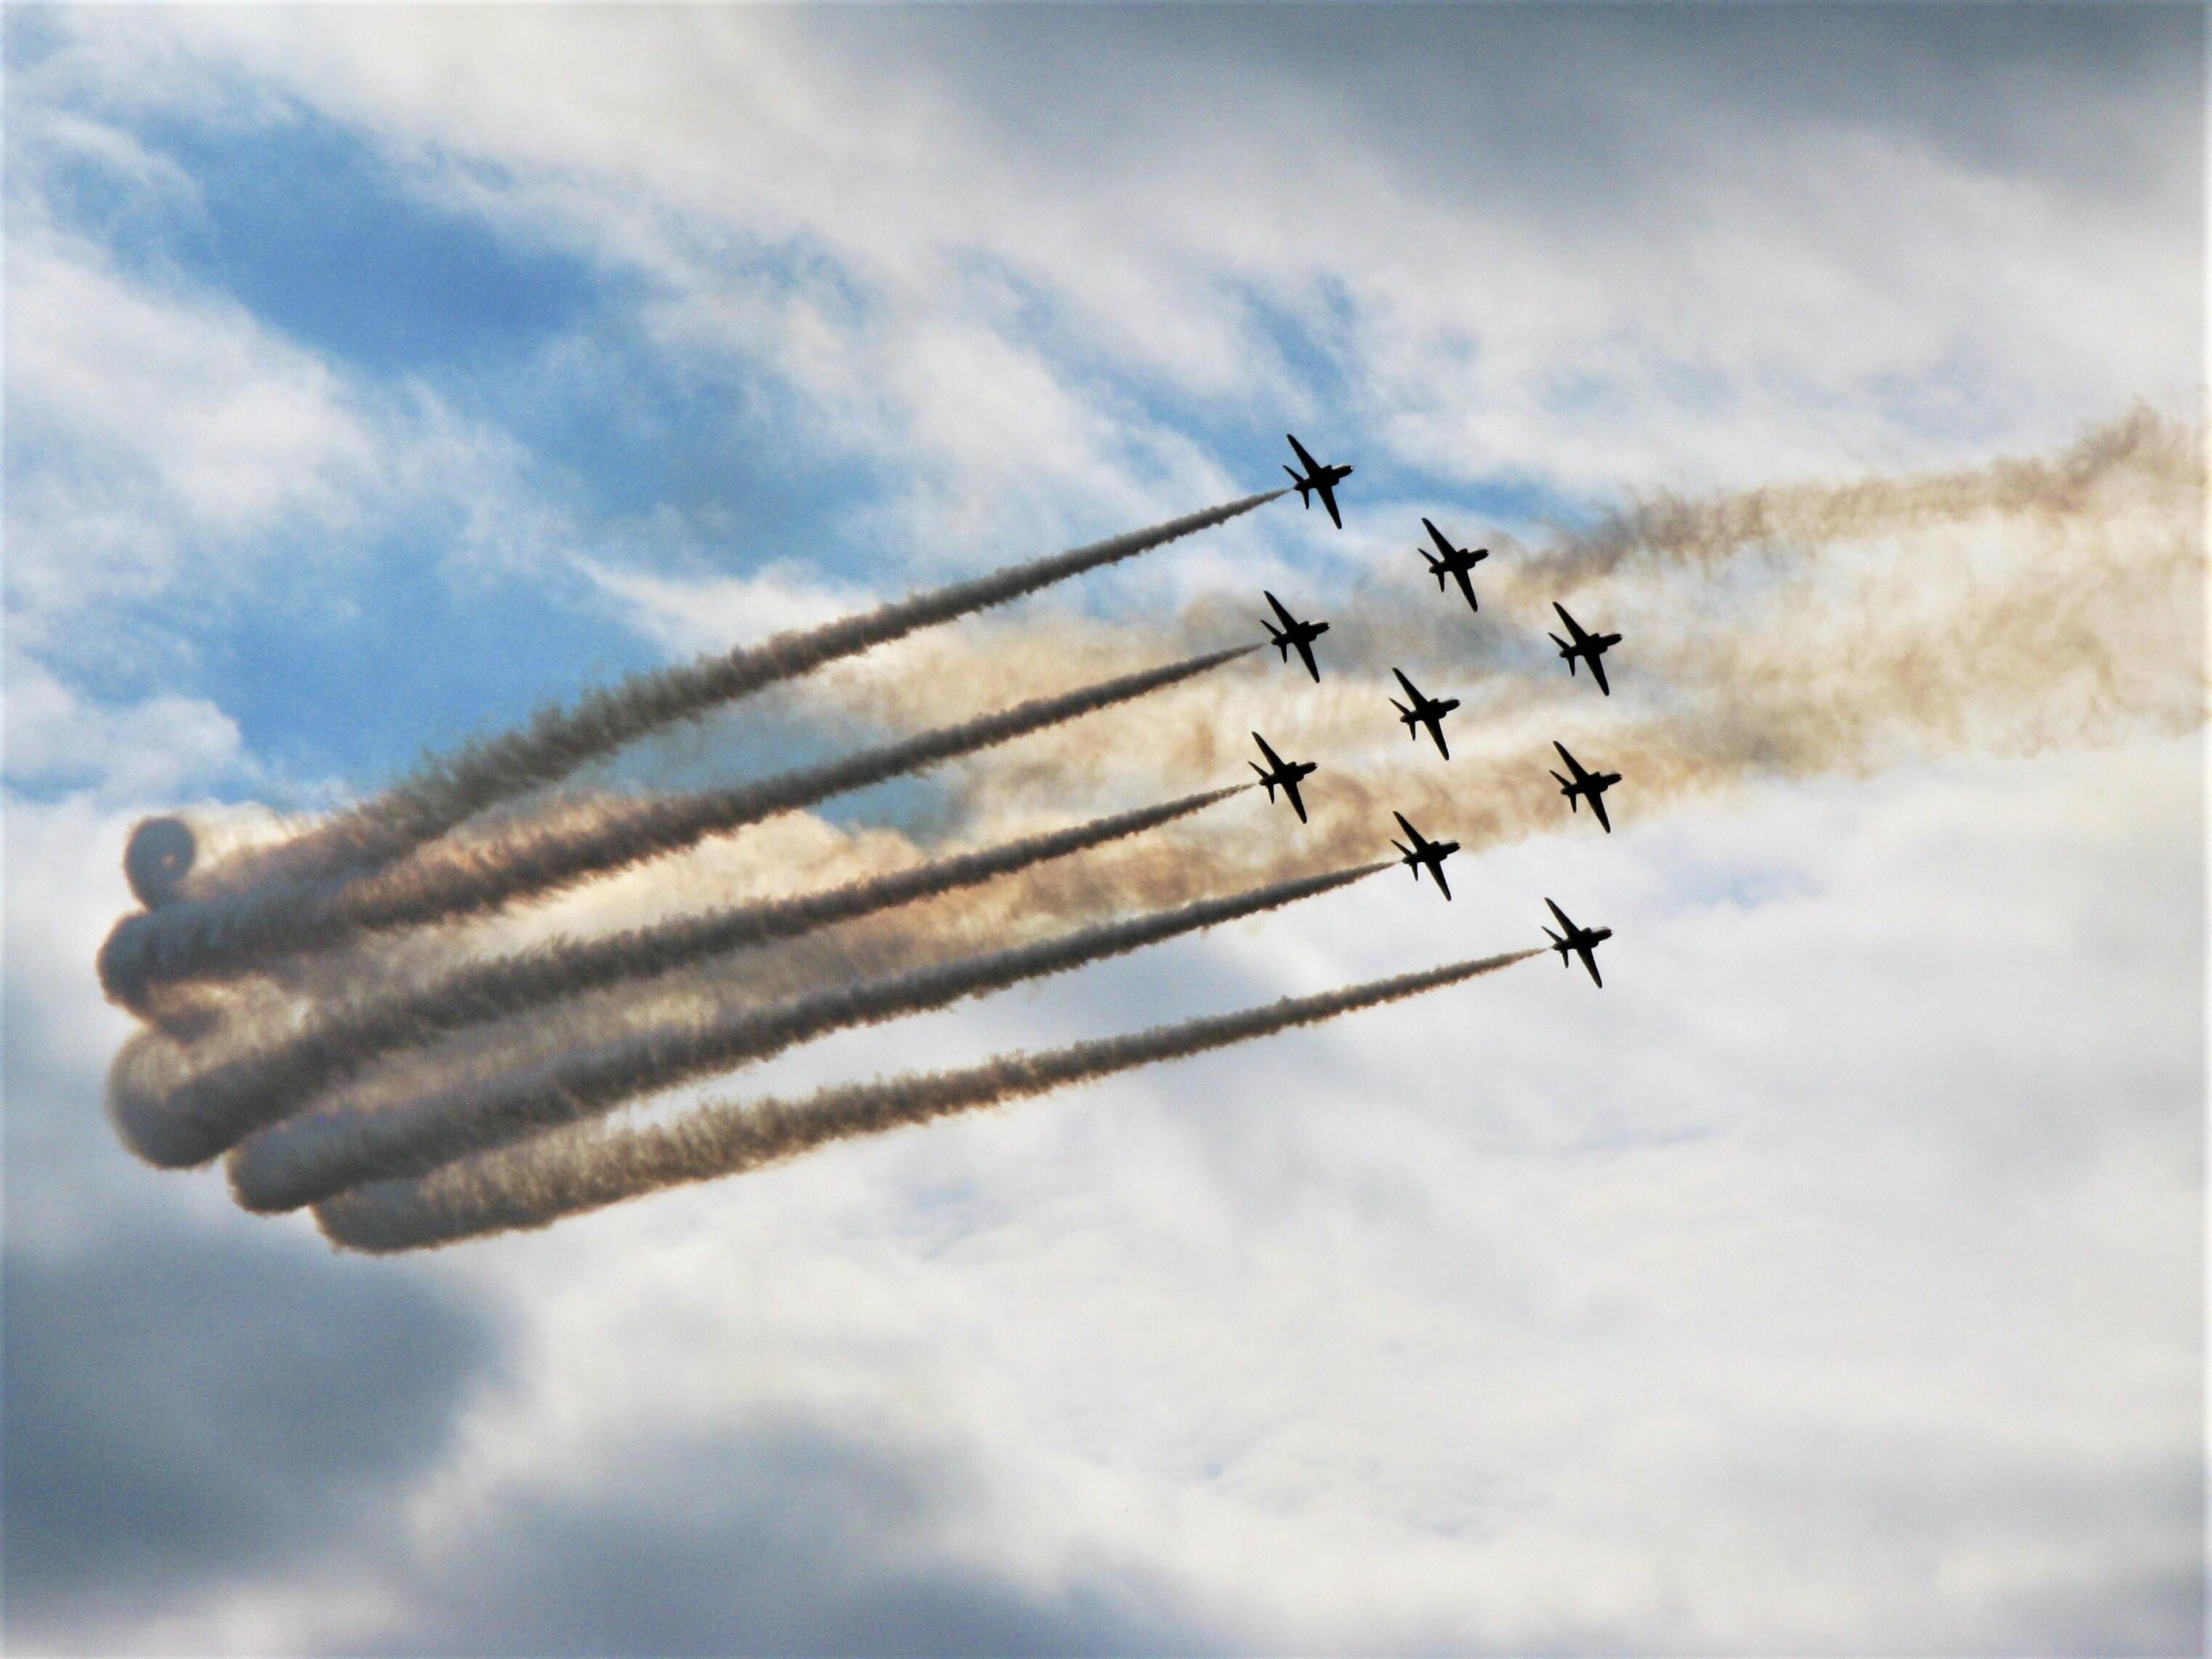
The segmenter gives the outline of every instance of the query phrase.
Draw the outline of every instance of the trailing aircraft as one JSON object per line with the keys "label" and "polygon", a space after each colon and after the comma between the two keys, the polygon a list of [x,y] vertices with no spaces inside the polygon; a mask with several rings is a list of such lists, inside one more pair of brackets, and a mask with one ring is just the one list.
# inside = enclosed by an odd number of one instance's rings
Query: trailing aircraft
{"label": "trailing aircraft", "polygon": [[1451,896],[1441,867],[1443,860],[1461,847],[1456,841],[1428,842],[1401,813],[1394,811],[1394,816],[1413,844],[1410,848],[1394,839],[1391,844],[1402,854],[1401,862],[1410,866],[1418,884],[1423,866],[1426,867],[1448,902]]}
{"label": "trailing aircraft", "polygon": [[1263,591],[1263,594],[1284,626],[1279,629],[1262,619],[1272,642],[1281,653],[1283,660],[1287,663],[1291,648],[1295,647],[1316,684],[1320,676],[1310,646],[1319,635],[1328,631],[1329,624],[1325,622],[1303,622],[1293,617],[1273,592]]}
{"label": "trailing aircraft", "polygon": [[1595,983],[1601,988],[1602,981],[1594,962],[1594,951],[1597,945],[1613,935],[1611,927],[1586,928],[1577,927],[1554,902],[1547,897],[1546,903],[1565,932],[1564,938],[1547,927],[1543,930],[1553,941],[1551,948],[1560,955],[1563,967],[1571,966],[1569,952],[1578,954]]}
{"label": "trailing aircraft", "polygon": [[1413,702],[1410,708],[1391,697],[1392,706],[1399,710],[1401,721],[1407,726],[1411,738],[1418,743],[1418,726],[1426,725],[1442,756],[1449,760],[1449,751],[1440,727],[1443,716],[1460,706],[1460,699],[1438,699],[1425,697],[1401,671],[1394,667],[1392,671]]}
{"label": "trailing aircraft", "polygon": [[1307,821],[1307,814],[1298,790],[1299,781],[1317,770],[1317,763],[1286,762],[1280,758],[1257,732],[1252,734],[1269,764],[1269,769],[1263,769],[1256,763],[1248,763],[1259,775],[1267,791],[1267,797],[1272,802],[1276,787],[1281,787],[1302,823]]}
{"label": "trailing aircraft", "polygon": [[1622,779],[1618,772],[1589,773],[1562,745],[1555,740],[1554,746],[1573,775],[1572,781],[1553,770],[1551,775],[1562,785],[1561,793],[1570,800],[1571,811],[1576,807],[1577,796],[1590,799],[1594,811],[1606,831],[1610,834],[1610,823],[1601,799],[1604,792]]}
{"label": "trailing aircraft", "polygon": [[1554,634],[1548,635],[1559,647],[1560,656],[1568,662],[1571,677],[1575,671],[1575,662],[1578,657],[1587,661],[1602,693],[1609,696],[1609,688],[1601,659],[1602,653],[1622,640],[1620,633],[1588,634],[1556,600],[1553,605],[1572,636],[1572,643]]}
{"label": "trailing aircraft", "polygon": [[1488,556],[1488,549],[1470,550],[1455,548],[1429,518],[1421,520],[1439,551],[1433,556],[1423,550],[1415,550],[1426,561],[1429,572],[1437,577],[1440,592],[1444,591],[1448,577],[1455,579],[1472,611],[1479,611],[1479,605],[1469,579],[1474,565]]}
{"label": "trailing aircraft", "polygon": [[1306,471],[1304,475],[1287,466],[1284,467],[1300,494],[1303,504],[1310,510],[1311,503],[1310,492],[1317,492],[1334,524],[1341,530],[1342,521],[1334,494],[1334,486],[1354,472],[1352,465],[1323,465],[1316,462],[1293,435],[1285,434],[1289,442]]}

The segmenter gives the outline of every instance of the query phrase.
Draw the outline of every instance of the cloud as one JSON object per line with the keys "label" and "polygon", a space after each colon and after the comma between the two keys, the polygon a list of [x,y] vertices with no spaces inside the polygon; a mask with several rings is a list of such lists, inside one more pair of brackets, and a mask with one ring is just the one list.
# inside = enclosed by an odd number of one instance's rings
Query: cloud
{"label": "cloud", "polygon": [[289,1241],[149,1229],[80,1255],[11,1250],[7,1263],[7,1611],[11,1645],[72,1647],[88,1629],[115,1632],[240,1580],[296,1573],[396,1521],[392,1502],[445,1452],[457,1413],[494,1367],[500,1345],[484,1315],[430,1283],[398,1275],[361,1275]]}

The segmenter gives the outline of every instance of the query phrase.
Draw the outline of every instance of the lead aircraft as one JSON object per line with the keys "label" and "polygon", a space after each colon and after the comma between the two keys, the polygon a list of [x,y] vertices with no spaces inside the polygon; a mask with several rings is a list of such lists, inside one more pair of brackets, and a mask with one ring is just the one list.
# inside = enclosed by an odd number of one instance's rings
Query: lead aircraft
{"label": "lead aircraft", "polygon": [[1394,816],[1414,845],[1409,848],[1394,839],[1391,843],[1402,854],[1401,861],[1412,868],[1414,879],[1418,884],[1422,867],[1425,866],[1445,898],[1449,902],[1451,896],[1441,867],[1443,860],[1461,847],[1456,841],[1431,842],[1425,840],[1402,814],[1394,811]]}
{"label": "lead aircraft", "polygon": [[1439,551],[1434,556],[1418,548],[1415,551],[1426,561],[1429,573],[1436,576],[1442,593],[1448,577],[1455,579],[1472,611],[1479,611],[1479,605],[1469,579],[1474,566],[1488,556],[1488,549],[1469,550],[1455,547],[1432,521],[1424,516],[1422,521]]}
{"label": "lead aircraft", "polygon": [[1597,945],[1613,935],[1610,927],[1592,928],[1578,927],[1554,902],[1547,897],[1546,903],[1565,932],[1564,938],[1547,927],[1544,930],[1553,942],[1550,948],[1560,954],[1563,967],[1571,966],[1569,957],[1570,951],[1578,954],[1595,983],[1601,989],[1602,981],[1595,965],[1594,952]]}
{"label": "lead aircraft", "polygon": [[1421,693],[1401,671],[1395,667],[1392,671],[1413,702],[1410,708],[1392,697],[1392,706],[1399,709],[1401,722],[1407,726],[1411,738],[1418,743],[1418,725],[1426,725],[1442,757],[1449,760],[1449,751],[1440,727],[1443,715],[1460,706],[1460,699],[1431,699]]}
{"label": "lead aircraft", "polygon": [[1575,672],[1575,660],[1578,657],[1587,661],[1602,694],[1609,696],[1609,687],[1601,659],[1602,653],[1622,640],[1620,633],[1588,634],[1556,600],[1553,605],[1572,637],[1572,642],[1561,639],[1555,634],[1548,635],[1559,647],[1560,656],[1568,662],[1571,677]]}
{"label": "lead aircraft", "polygon": [[1304,476],[1287,466],[1284,467],[1300,494],[1303,504],[1310,510],[1310,493],[1317,492],[1334,524],[1341,530],[1342,521],[1334,495],[1334,486],[1354,472],[1352,465],[1323,465],[1316,462],[1292,434],[1285,436],[1305,470]]}
{"label": "lead aircraft", "polygon": [[1577,796],[1589,799],[1602,827],[1610,834],[1610,823],[1601,799],[1605,791],[1622,779],[1618,772],[1589,773],[1556,739],[1553,745],[1573,774],[1572,781],[1553,770],[1551,774],[1561,785],[1561,793],[1570,800],[1571,811],[1576,807]]}
{"label": "lead aircraft", "polygon": [[1250,733],[1270,764],[1265,770],[1255,763],[1248,763],[1259,775],[1266,789],[1268,799],[1273,801],[1276,787],[1281,787],[1302,823],[1309,820],[1298,789],[1299,781],[1317,770],[1317,763],[1286,762],[1278,756],[1257,732]]}
{"label": "lead aircraft", "polygon": [[1303,622],[1293,617],[1273,592],[1263,591],[1263,594],[1284,626],[1279,629],[1262,619],[1272,642],[1280,652],[1285,663],[1293,647],[1317,684],[1319,676],[1311,646],[1320,635],[1328,631],[1329,624],[1325,622]]}

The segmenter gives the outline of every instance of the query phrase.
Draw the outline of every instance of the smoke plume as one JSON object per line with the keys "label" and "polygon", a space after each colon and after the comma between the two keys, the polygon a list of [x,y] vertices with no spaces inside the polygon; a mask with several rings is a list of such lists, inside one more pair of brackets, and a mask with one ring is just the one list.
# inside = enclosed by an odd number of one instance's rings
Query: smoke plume
{"label": "smoke plume", "polygon": [[296,1033],[161,1089],[152,1080],[160,1068],[145,1061],[118,1069],[111,1081],[110,1113],[126,1145],[158,1167],[183,1167],[204,1162],[295,1110],[297,1104],[392,1052],[605,986],[641,980],[716,957],[954,891],[1148,830],[1194,813],[1252,786],[1237,784],[938,860],[814,893],[749,903],[592,939],[558,939],[507,957],[471,963],[402,993],[342,1001],[317,1012]]}
{"label": "smoke plume", "polygon": [[1335,890],[1393,866],[1389,860],[1307,876],[879,979],[837,986],[763,1007],[745,1007],[685,1024],[667,1024],[565,1054],[550,1063],[477,1090],[446,1091],[372,1109],[343,1106],[292,1117],[240,1144],[228,1160],[234,1192],[243,1206],[265,1212],[315,1202],[361,1182],[424,1174],[456,1158],[519,1139],[552,1126],[604,1112],[622,1102],[774,1054],[833,1030],[923,1012]]}
{"label": "smoke plume", "polygon": [[544,786],[651,732],[913,632],[1002,604],[1240,516],[1286,493],[1280,489],[1257,494],[1163,523],[926,592],[814,628],[780,634],[758,645],[702,657],[690,665],[640,675],[586,695],[569,708],[546,708],[520,728],[474,743],[424,766],[416,776],[282,848],[255,854],[237,874],[252,884],[378,868],[500,802]]}
{"label": "smoke plume", "polygon": [[381,1254],[436,1245],[492,1232],[546,1227],[561,1218],[667,1188],[744,1172],[829,1144],[1025,1098],[1158,1062],[1185,1058],[1463,981],[1543,953],[1537,948],[1478,959],[1040,1053],[1006,1054],[971,1067],[827,1088],[797,1102],[773,1100],[707,1106],[673,1124],[620,1128],[593,1124],[447,1166],[425,1177],[374,1182],[321,1201],[316,1208],[317,1221],[331,1241],[348,1249]]}
{"label": "smoke plume", "polygon": [[331,945],[367,933],[421,925],[494,908],[678,850],[768,817],[880,782],[1130,700],[1213,669],[1260,648],[1247,645],[1218,650],[924,732],[836,760],[731,788],[648,800],[622,800],[583,815],[566,811],[459,845],[426,848],[405,863],[362,880],[258,888],[227,899],[191,901],[127,917],[111,933],[100,955],[100,972],[109,995],[130,1006],[142,1004],[152,986],[245,971],[280,955]]}

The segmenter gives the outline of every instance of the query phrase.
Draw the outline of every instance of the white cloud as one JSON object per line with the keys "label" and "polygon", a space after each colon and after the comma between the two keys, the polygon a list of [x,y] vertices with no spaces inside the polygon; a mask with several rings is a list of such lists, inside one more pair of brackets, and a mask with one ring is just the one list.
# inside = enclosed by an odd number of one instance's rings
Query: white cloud
{"label": "white cloud", "polygon": [[[533,238],[550,234],[653,276],[678,336],[763,358],[810,398],[823,440],[876,458],[901,453],[916,482],[907,523],[966,545],[1012,514],[1136,511],[1188,495],[1201,480],[1146,390],[1223,412],[1354,425],[1401,459],[1460,480],[1519,474],[1578,493],[1632,483],[1729,482],[2047,445],[2137,395],[2187,399],[2195,383],[2197,248],[2160,185],[2117,191],[2036,163],[1995,167],[1972,122],[2018,122],[2020,88],[1976,81],[1960,136],[1871,98],[1880,63],[1855,64],[1872,106],[1846,118],[1723,93],[1692,47],[1639,58],[1634,28],[1522,42],[1557,72],[1541,102],[1560,129],[1505,112],[1528,72],[1482,58],[1488,23],[1468,21],[1465,99],[1441,90],[1436,19],[1414,19],[1338,79],[1294,42],[1241,63],[1227,36],[1081,15],[985,28],[972,20],[753,14],[292,15],[105,27],[99,52],[200,52],[217,84],[245,70],[380,136],[422,179]],[[2066,118],[2136,154],[2156,137],[2125,96],[2086,81]],[[1335,392],[1278,349],[1269,311],[1316,336],[1348,380]],[[1010,73],[1026,51],[1058,63],[1048,105]]]}

